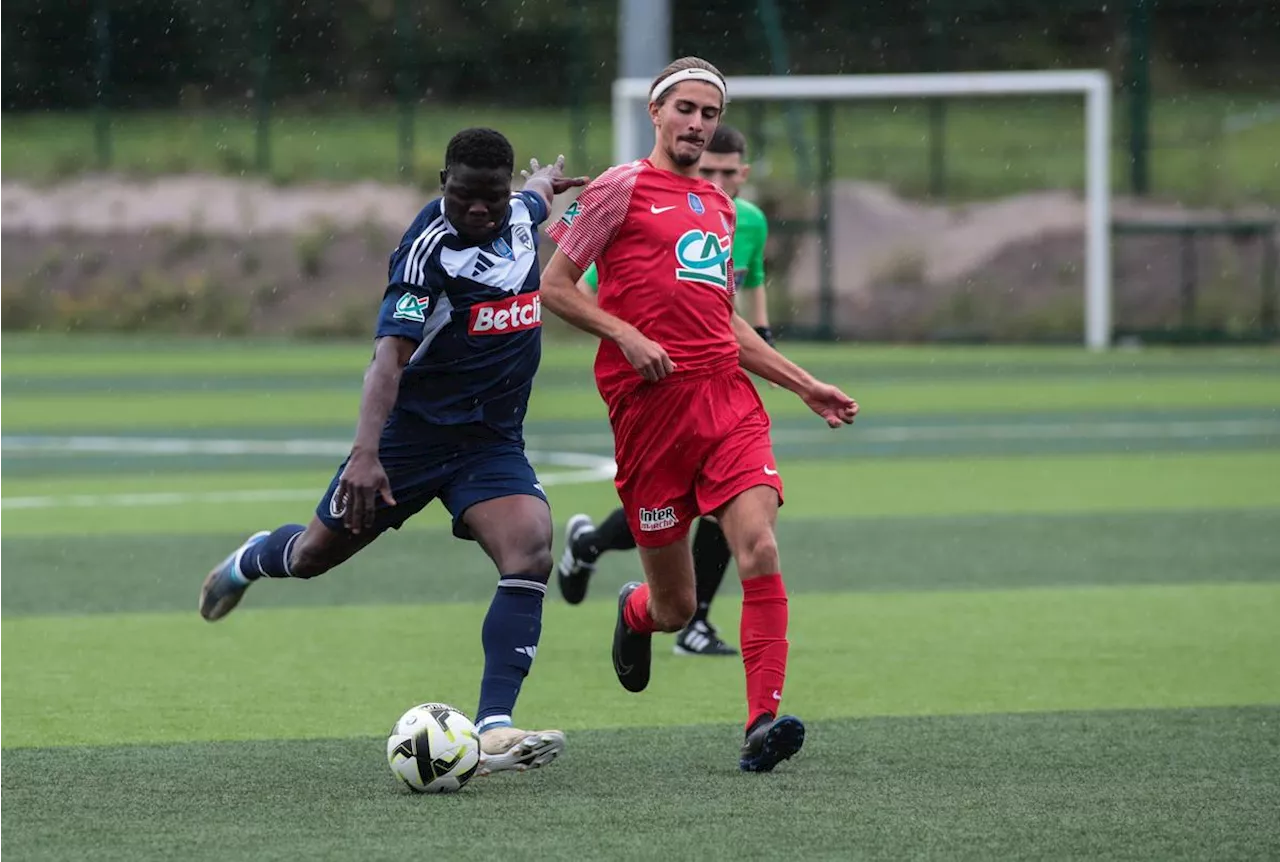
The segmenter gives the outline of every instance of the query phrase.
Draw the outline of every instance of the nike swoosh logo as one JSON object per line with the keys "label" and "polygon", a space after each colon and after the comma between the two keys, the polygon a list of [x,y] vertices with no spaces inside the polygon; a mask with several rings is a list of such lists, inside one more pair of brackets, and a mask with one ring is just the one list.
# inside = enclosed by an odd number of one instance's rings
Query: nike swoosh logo
{"label": "nike swoosh logo", "polygon": [[668,206],[664,207],[658,207],[655,205],[651,204],[650,209],[651,214],[661,214],[668,211],[676,208],[675,205]]}
{"label": "nike swoosh logo", "polygon": [[631,673],[633,666],[621,662],[616,645],[612,652],[612,656],[615,672],[619,675],[627,675]]}
{"label": "nike swoosh logo", "polygon": [[614,663],[616,674],[624,676],[629,675],[633,669],[632,665],[622,663],[616,655],[614,658]]}
{"label": "nike swoosh logo", "polygon": [[766,475],[770,476],[774,476],[778,475],[778,471],[775,469],[771,469],[768,465],[763,466],[763,471]]}

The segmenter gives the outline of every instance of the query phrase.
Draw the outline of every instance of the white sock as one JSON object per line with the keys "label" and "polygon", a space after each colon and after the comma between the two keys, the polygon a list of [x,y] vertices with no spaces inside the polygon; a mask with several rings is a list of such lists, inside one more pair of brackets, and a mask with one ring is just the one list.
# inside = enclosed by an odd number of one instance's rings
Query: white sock
{"label": "white sock", "polygon": [[513,726],[512,717],[509,715],[493,715],[487,717],[481,721],[477,727],[478,732],[482,733],[488,730],[501,727],[509,727]]}

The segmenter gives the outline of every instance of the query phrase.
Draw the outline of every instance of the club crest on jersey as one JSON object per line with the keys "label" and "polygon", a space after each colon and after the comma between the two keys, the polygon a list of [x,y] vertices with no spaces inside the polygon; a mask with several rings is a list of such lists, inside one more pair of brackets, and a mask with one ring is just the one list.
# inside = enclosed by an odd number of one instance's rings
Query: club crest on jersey
{"label": "club crest on jersey", "polygon": [[531,231],[525,225],[519,225],[514,228],[513,235],[514,239],[523,247],[527,250],[532,251],[534,247]]}
{"label": "club crest on jersey", "polygon": [[728,270],[731,248],[729,238],[695,229],[684,233],[677,242],[675,252],[678,265],[676,272],[676,279],[707,284],[724,289],[728,288]]}
{"label": "club crest on jersey", "polygon": [[509,260],[514,261],[515,255],[513,251],[506,241],[501,237],[497,237],[491,244],[493,251],[497,254]]}
{"label": "club crest on jersey", "polygon": [[576,218],[581,214],[582,210],[580,204],[575,200],[566,210],[562,216],[560,221],[567,226],[571,226]]}
{"label": "club crest on jersey", "polygon": [[425,321],[425,315],[430,303],[430,297],[419,297],[406,293],[397,301],[395,310],[392,318],[421,323]]}
{"label": "club crest on jersey", "polygon": [[705,207],[699,196],[695,193],[689,192],[687,197],[689,206],[694,213],[698,215],[701,215],[705,213]]}

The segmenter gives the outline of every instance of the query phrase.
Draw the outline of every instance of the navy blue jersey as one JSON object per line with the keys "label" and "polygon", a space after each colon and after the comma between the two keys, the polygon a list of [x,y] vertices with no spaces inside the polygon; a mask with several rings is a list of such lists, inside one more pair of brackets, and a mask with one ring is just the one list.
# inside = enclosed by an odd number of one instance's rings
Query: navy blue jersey
{"label": "navy blue jersey", "polygon": [[377,325],[376,336],[399,336],[419,343],[402,376],[396,407],[436,425],[482,424],[506,439],[520,439],[533,378],[540,362],[541,328],[540,276],[537,255],[537,226],[547,217],[547,205],[538,193],[523,191],[512,194],[505,221],[496,239],[479,245],[461,238],[443,213],[441,198],[432,201],[419,213],[390,259],[389,278]]}

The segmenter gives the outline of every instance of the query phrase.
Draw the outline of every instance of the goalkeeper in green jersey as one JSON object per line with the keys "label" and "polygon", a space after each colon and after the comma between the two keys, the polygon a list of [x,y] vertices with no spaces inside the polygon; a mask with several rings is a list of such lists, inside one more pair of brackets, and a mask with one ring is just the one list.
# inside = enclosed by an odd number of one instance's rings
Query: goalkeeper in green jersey
{"label": "goalkeeper in green jersey", "polygon": [[[769,326],[765,288],[764,256],[768,227],[763,210],[737,195],[750,174],[750,165],[745,162],[746,141],[741,132],[723,124],[718,127],[699,160],[699,171],[703,178],[718,185],[735,202],[736,228],[732,241],[735,286],[746,307],[741,313],[772,346],[773,336]],[[737,655],[737,650],[725,642],[708,619],[709,607],[724,577],[732,555],[723,532],[713,518],[700,518],[692,546],[696,578],[697,612],[677,637],[674,650],[679,655]],[[572,605],[582,602],[598,559],[605,551],[634,549],[636,544],[620,507],[597,526],[585,513],[571,516],[566,527],[565,550],[557,568],[557,579],[563,598]],[[597,286],[597,270],[593,264],[584,274],[578,286],[592,294]]]}

